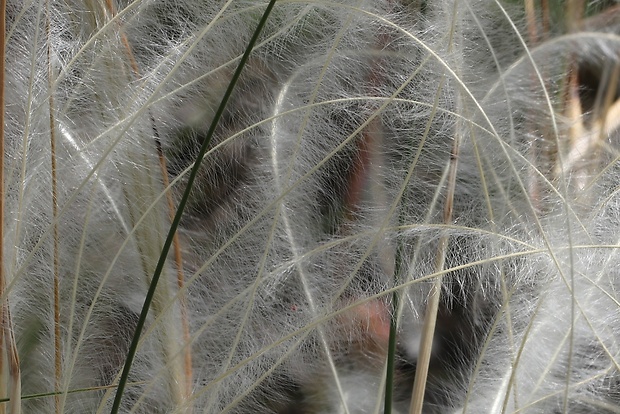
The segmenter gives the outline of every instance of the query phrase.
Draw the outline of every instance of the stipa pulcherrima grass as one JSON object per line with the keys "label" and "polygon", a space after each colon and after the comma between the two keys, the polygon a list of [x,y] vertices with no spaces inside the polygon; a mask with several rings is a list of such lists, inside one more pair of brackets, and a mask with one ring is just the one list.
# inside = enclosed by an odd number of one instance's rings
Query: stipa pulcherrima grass
{"label": "stipa pulcherrima grass", "polygon": [[620,46],[619,7],[610,2],[526,3],[490,1],[428,2],[398,1],[276,2],[247,61],[200,168],[140,337],[135,334],[137,322],[187,179],[223,97],[268,3],[257,1],[30,1],[7,2],[3,265],[5,282],[2,299],[11,306],[12,328],[4,318],[3,358],[10,356],[13,333],[22,372],[3,366],[1,383],[14,395],[3,411],[105,413],[111,409],[132,340],[140,339],[125,388],[119,391],[121,412],[407,413],[620,412],[618,259],[620,211],[618,150]]}

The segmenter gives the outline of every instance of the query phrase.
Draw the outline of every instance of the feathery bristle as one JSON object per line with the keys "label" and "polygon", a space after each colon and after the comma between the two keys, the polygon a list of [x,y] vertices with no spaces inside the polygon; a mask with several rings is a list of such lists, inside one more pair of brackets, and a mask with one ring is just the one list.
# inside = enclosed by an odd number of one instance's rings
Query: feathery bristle
{"label": "feathery bristle", "polygon": [[[510,413],[615,413],[620,402],[620,308],[618,264],[620,219],[618,143],[620,131],[620,7],[612,1],[559,2],[358,0],[275,2],[219,120],[212,122],[267,6],[267,1],[128,0],[8,1],[6,6],[2,266],[2,375],[7,412],[106,413],[111,409],[132,342],[139,340],[119,409],[125,413]],[[135,328],[201,145],[208,143],[142,330]]]}

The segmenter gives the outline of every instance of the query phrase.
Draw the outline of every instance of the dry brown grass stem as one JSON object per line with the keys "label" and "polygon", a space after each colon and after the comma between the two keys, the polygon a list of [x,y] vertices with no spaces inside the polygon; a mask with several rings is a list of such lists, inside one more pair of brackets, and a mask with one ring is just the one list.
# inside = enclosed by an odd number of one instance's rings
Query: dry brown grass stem
{"label": "dry brown grass stem", "polygon": [[569,0],[566,4],[567,11],[566,15],[566,19],[567,27],[569,31],[578,30],[582,25],[585,9],[585,0]]}
{"label": "dry brown grass stem", "polygon": [[[57,173],[56,152],[56,140],[54,112],[54,102],[52,90],[52,86],[54,82],[54,75],[51,60],[52,53],[51,38],[51,30],[50,1],[48,0],[47,5],[47,10],[46,29],[48,42],[47,43],[47,54],[49,97],[48,96],[49,112],[50,148],[51,174],[51,194],[53,229],[53,304],[54,326],[54,362],[55,380],[54,391],[58,391],[61,387],[62,375],[62,349],[61,332],[60,309],[60,270],[59,247],[58,210]],[[61,399],[59,394],[55,394],[55,412],[60,414],[61,406]]]}
{"label": "dry brown grass stem", "polygon": [[[183,363],[184,369],[185,383],[181,384],[183,392],[185,398],[189,398],[191,394],[193,385],[192,358],[191,347],[186,346],[183,351]],[[173,241],[174,258],[177,276],[177,287],[181,292],[185,283],[185,278],[183,270],[183,258],[179,236],[175,233]],[[155,122],[151,114],[151,122],[155,136],[155,145],[162,178],[162,183],[164,188],[170,188],[170,181],[168,177],[168,169],[166,165],[166,161],[155,125]],[[183,344],[190,344],[190,333],[186,298],[182,295],[179,300],[183,338]],[[140,71],[127,36],[122,30],[119,23],[120,37],[132,70],[136,77],[140,78]],[[176,212],[172,195],[170,191],[166,191],[166,201],[168,209],[168,218],[172,221]],[[116,8],[111,0],[106,0],[106,8],[113,18],[116,14]]]}
{"label": "dry brown grass stem", "polygon": [[[428,302],[425,313],[422,335],[420,342],[420,352],[418,357],[411,404],[410,409],[410,414],[420,414],[422,410],[425,390],[432,351],[432,347],[441,293],[443,278],[440,276],[435,279],[430,292]],[[443,213],[443,218],[444,224],[448,225],[452,222],[454,199],[455,194],[460,141],[459,135],[457,132],[454,139],[452,151],[450,157],[449,173],[447,184],[447,189]],[[449,235],[444,235],[439,239],[438,251],[435,263],[435,268],[436,272],[440,272],[444,270],[446,254],[449,242]]]}
{"label": "dry brown grass stem", "polygon": [[542,23],[543,39],[546,40],[549,38],[551,27],[551,17],[549,1],[547,0],[541,0],[542,19]]}
{"label": "dry brown grass stem", "polygon": [[[181,247],[180,240],[177,232],[173,240],[173,246],[177,275],[177,287],[182,293],[185,283]],[[190,398],[193,384],[192,358],[191,347],[188,345],[184,347],[184,357],[185,385],[184,389],[185,397]],[[183,344],[189,344],[191,341],[191,335],[190,333],[186,297],[182,294],[179,299],[183,338]],[[158,140],[156,144],[163,182],[164,188],[169,188],[170,184],[168,176],[165,157],[160,143]],[[166,198],[168,209],[168,214],[171,222],[174,218],[176,210],[174,204],[171,193],[167,191]]]}
{"label": "dry brown grass stem", "polygon": [[[185,346],[183,351],[184,355],[184,367],[185,383],[181,385],[185,399],[190,397],[193,384],[193,376],[191,347]],[[180,239],[178,233],[174,235],[173,244],[174,256],[177,278],[177,286],[179,291],[183,291],[184,283],[185,285],[182,254]],[[155,143],[162,179],[163,188],[170,188],[170,182],[165,157],[153,118],[151,114],[151,121],[155,136]],[[182,294],[179,299],[183,339],[183,344],[189,344],[191,337],[190,332],[186,298]],[[124,47],[132,69],[136,78],[140,78],[140,71],[127,36],[119,26],[121,41]],[[166,201],[169,220],[173,220],[176,212],[173,197],[170,191],[166,191]],[[116,10],[114,5],[111,0],[106,0],[106,6],[108,11],[112,16],[116,15]]]}
{"label": "dry brown grass stem", "polygon": [[4,229],[5,197],[4,174],[4,112],[5,104],[4,100],[5,70],[5,42],[6,0],[0,0],[0,56],[3,56],[0,60],[0,297],[6,298],[0,306],[0,345],[1,349],[0,362],[0,392],[2,396],[6,396],[10,399],[9,404],[0,404],[0,413],[4,414],[8,411],[12,414],[21,414],[21,379],[19,363],[8,300],[8,296],[5,292],[7,285],[4,262]]}
{"label": "dry brown grass stem", "polygon": [[[443,281],[443,276],[438,276],[434,281],[430,291],[425,311],[415,375],[409,414],[421,414],[423,406],[429,368],[433,347],[433,342]],[[453,145],[450,155],[446,196],[444,201],[443,220],[444,224],[451,225],[452,219],[460,144],[460,132],[457,125],[454,135]],[[439,241],[435,263],[435,270],[438,274],[444,270],[446,255],[450,237],[445,233]],[[450,53],[453,49],[456,23],[456,15],[457,1],[453,5],[451,30],[448,42],[448,49]],[[445,78],[443,78],[437,92],[438,96],[442,89]]]}
{"label": "dry brown grass stem", "polygon": [[532,46],[538,43],[538,26],[536,12],[536,8],[533,0],[525,0],[525,4],[524,2],[526,16],[528,33],[530,44]]}
{"label": "dry brown grass stem", "polygon": [[[527,24],[528,39],[530,47],[534,46],[539,42],[538,26],[536,8],[533,0],[525,0],[524,6]],[[536,209],[540,211],[540,206],[539,201],[541,197],[540,194],[540,185],[538,176],[533,168],[531,172],[528,176],[528,193]],[[532,165],[536,167],[539,163],[540,153],[540,149],[536,142],[533,142],[528,153],[528,157]],[[536,79],[533,79],[531,83],[536,84]]]}

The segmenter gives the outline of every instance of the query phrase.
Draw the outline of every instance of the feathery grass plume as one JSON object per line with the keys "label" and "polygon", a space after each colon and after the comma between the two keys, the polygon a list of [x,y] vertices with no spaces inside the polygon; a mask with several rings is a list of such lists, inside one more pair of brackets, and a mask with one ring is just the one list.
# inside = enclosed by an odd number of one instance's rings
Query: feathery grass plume
{"label": "feathery grass plume", "polygon": [[[203,158],[177,233],[179,254],[170,254],[153,300],[122,397],[122,413],[402,413],[617,412],[620,404],[618,263],[620,218],[618,143],[620,131],[620,6],[610,1],[575,2],[565,9],[559,2],[471,1],[339,0],[330,2],[279,0],[268,18]],[[24,412],[109,413],[149,287],[177,206],[218,107],[266,7],[266,1],[131,0],[7,1],[3,267],[20,368]]]}

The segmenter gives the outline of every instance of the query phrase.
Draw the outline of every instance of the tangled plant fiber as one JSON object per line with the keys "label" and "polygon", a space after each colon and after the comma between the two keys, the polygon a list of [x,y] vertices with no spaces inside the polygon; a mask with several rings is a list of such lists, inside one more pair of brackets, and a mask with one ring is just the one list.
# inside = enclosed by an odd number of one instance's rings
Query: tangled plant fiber
{"label": "tangled plant fiber", "polygon": [[348,0],[322,1],[77,0],[7,0],[6,5],[4,95],[1,315],[0,413],[38,413],[616,413],[620,412],[620,191],[620,5],[612,1],[478,1]]}

